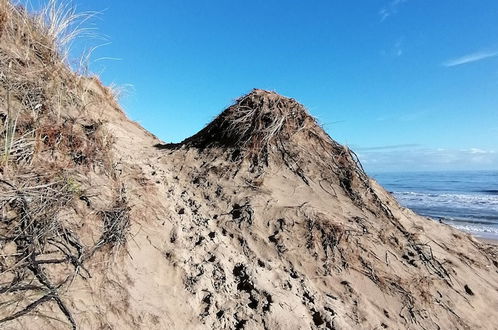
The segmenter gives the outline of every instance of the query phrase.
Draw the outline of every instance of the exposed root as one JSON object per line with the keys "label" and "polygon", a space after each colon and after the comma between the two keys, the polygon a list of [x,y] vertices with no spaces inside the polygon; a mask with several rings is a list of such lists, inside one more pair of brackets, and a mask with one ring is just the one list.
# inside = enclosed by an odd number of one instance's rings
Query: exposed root
{"label": "exposed root", "polygon": [[[57,221],[57,214],[60,208],[68,204],[71,196],[66,187],[53,183],[37,186],[25,186],[19,189],[13,184],[1,179],[0,184],[8,187],[0,197],[0,201],[3,210],[7,210],[17,215],[8,223],[3,225],[0,232],[4,240],[14,243],[16,247],[16,253],[10,257],[14,261],[8,265],[3,265],[4,271],[13,274],[13,279],[11,283],[2,287],[1,292],[22,294],[26,298],[41,291],[46,293],[41,297],[29,304],[25,308],[10,315],[0,320],[3,323],[23,316],[41,304],[50,300],[54,300],[73,327],[77,328],[74,319],[63,302],[59,297],[59,289],[71,279],[78,274],[83,260],[83,252],[77,239]],[[47,274],[41,266],[45,264],[73,265],[73,269],[69,270],[65,266],[66,272],[57,276]],[[49,246],[56,247],[56,250],[50,250]]]}
{"label": "exposed root", "polygon": [[122,246],[126,241],[126,237],[130,224],[130,218],[129,213],[130,209],[124,195],[124,188],[122,188],[116,201],[114,206],[110,209],[98,213],[103,220],[104,228],[102,235],[99,241],[95,246],[95,250],[105,245],[110,244],[116,247]]}

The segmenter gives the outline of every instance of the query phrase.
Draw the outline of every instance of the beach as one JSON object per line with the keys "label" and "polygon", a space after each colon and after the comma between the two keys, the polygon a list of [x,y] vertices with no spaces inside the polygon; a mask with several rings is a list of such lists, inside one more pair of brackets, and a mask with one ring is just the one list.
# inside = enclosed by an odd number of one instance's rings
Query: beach
{"label": "beach", "polygon": [[479,239],[479,240],[487,244],[495,245],[498,246],[498,240],[496,239],[480,238]]}

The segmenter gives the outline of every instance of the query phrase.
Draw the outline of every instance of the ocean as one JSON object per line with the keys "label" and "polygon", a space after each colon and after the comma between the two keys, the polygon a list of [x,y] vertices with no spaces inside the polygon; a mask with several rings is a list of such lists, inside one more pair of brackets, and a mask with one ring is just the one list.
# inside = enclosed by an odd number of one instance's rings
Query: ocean
{"label": "ocean", "polygon": [[479,237],[498,240],[498,171],[453,171],[449,172],[410,172],[388,173],[371,173],[371,176],[375,179],[396,197],[400,204],[413,210],[419,214],[448,224]]}

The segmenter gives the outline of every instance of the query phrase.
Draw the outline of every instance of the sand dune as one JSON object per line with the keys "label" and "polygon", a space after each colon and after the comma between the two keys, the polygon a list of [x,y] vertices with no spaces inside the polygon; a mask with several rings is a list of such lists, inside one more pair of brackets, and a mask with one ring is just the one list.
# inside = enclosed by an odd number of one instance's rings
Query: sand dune
{"label": "sand dune", "polygon": [[0,181],[0,327],[7,329],[475,329],[497,329],[498,275],[497,249],[455,229],[421,217],[400,206],[392,196],[365,174],[355,154],[330,138],[299,102],[270,91],[254,90],[237,101],[197,134],[179,144],[166,144],[126,117],[110,92],[95,78],[81,77],[67,68],[41,27],[24,12],[2,2],[0,57],[0,119],[4,129],[1,136],[3,160]]}

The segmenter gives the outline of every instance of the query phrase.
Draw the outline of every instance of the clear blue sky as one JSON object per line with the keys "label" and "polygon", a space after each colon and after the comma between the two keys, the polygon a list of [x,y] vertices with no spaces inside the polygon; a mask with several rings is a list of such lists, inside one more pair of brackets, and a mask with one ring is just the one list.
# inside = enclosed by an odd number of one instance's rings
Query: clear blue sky
{"label": "clear blue sky", "polygon": [[111,43],[98,49],[93,56],[92,70],[100,74],[105,83],[134,86],[122,102],[128,115],[165,141],[179,141],[195,133],[236,98],[256,87],[275,91],[299,100],[318,118],[330,135],[358,152],[366,168],[372,171],[399,170],[498,169],[498,0],[388,0],[350,1],[255,0],[247,1],[221,0],[144,0],[73,0],[79,11],[95,10],[103,12],[93,22]]}

